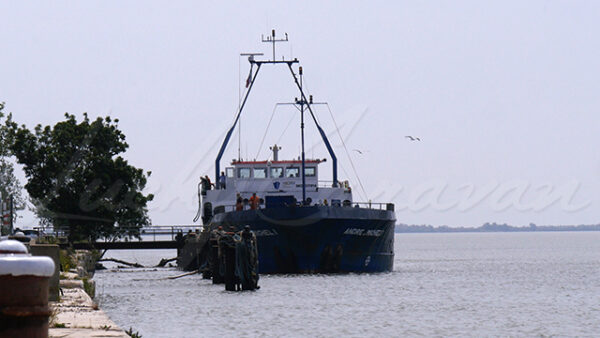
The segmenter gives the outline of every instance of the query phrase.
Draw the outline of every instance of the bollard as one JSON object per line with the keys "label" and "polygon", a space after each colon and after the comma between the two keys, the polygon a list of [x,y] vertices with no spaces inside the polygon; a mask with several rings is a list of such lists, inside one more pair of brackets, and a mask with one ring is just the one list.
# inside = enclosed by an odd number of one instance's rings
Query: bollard
{"label": "bollard", "polygon": [[210,247],[209,258],[209,265],[212,273],[212,284],[221,284],[224,282],[223,277],[220,271],[221,265],[221,261],[219,255],[219,247],[217,239],[211,239],[209,242]]}
{"label": "bollard", "polygon": [[59,245],[45,244],[38,244],[33,241],[30,245],[30,252],[32,256],[50,257],[54,261],[55,267],[54,274],[50,277],[49,282],[49,301],[59,301],[60,258],[59,251]]}
{"label": "bollard", "polygon": [[31,239],[31,238],[24,235],[23,232],[18,232],[15,234],[7,237],[9,238],[7,239],[14,240],[24,243],[30,243]]}
{"label": "bollard", "polygon": [[[219,261],[221,265],[220,269],[223,273],[222,280],[225,284],[225,289],[228,291],[237,291],[238,282],[235,273],[235,263],[236,259],[235,246],[235,240],[234,238],[235,234],[231,233],[224,233],[218,238],[219,252]],[[214,282],[214,275],[213,280]]]}
{"label": "bollard", "polygon": [[0,338],[17,337],[48,337],[48,318],[51,313],[48,304],[49,279],[54,273],[55,265],[50,257],[31,257],[27,252],[26,246],[17,241],[12,240],[0,241]]}
{"label": "bollard", "polygon": [[235,274],[236,262],[236,251],[235,247],[230,245],[226,245],[224,250],[225,272],[224,278],[225,286],[226,291],[238,291],[238,283],[239,285],[238,279]]}

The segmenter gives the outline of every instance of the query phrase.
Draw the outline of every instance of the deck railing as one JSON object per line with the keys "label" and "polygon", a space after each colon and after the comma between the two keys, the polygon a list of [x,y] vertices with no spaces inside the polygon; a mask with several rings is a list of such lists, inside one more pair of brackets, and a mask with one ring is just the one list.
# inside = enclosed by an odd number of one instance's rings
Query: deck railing
{"label": "deck railing", "polygon": [[[322,180],[318,180],[320,181],[317,181],[317,187],[320,188],[332,188],[333,186],[333,181]],[[348,181],[342,181],[344,182],[338,181],[338,183],[337,187],[340,188],[344,188],[344,190],[348,190],[347,191],[351,189],[349,184]]]}
{"label": "deck railing", "polygon": [[[342,200],[341,202],[332,203],[334,204],[329,203],[326,205],[322,203],[313,203],[307,206],[320,206],[341,207],[350,208],[348,207],[382,210],[394,211],[394,203],[384,203],[362,202],[356,202],[344,203]],[[222,205],[214,208],[214,214],[224,213],[225,212],[236,211],[236,205]],[[250,204],[242,204],[241,210],[251,210]],[[297,207],[303,207],[302,202],[298,202],[294,205]],[[257,209],[264,209],[266,205],[262,204]]]}

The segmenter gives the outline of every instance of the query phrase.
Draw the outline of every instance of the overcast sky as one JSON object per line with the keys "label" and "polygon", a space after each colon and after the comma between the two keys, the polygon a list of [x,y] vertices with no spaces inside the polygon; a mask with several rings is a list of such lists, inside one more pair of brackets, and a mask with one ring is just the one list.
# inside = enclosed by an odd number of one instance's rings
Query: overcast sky
{"label": "overcast sky", "polygon": [[[190,224],[197,210],[196,186],[199,175],[213,175],[215,155],[232,121],[249,67],[241,52],[264,52],[270,58],[270,46],[260,42],[261,34],[288,32],[290,42],[279,45],[276,58],[299,58],[304,69],[306,87],[317,101],[328,101],[350,155],[345,152],[328,109],[316,106],[319,121],[329,133],[341,163],[340,179],[350,179],[356,200],[396,203],[398,223],[461,226],[478,226],[487,221],[515,224],[591,224],[600,222],[600,158],[599,153],[600,1],[522,1],[338,2],[304,1],[300,4],[277,2],[203,2],[100,1],[46,2],[4,1],[0,3],[0,99],[18,123],[47,125],[61,121],[65,112],[117,118],[130,146],[125,156],[132,164],[153,172],[148,188],[156,197],[149,207],[154,225]],[[283,67],[263,68],[242,118],[241,154],[245,158],[254,159],[276,102],[290,102],[297,95],[288,70]],[[299,156],[299,115],[289,108],[277,108],[259,158],[268,157],[268,146],[275,142],[283,145],[282,158]],[[309,157],[327,157],[312,124],[308,124]],[[222,167],[238,153],[237,133],[222,161]],[[362,191],[349,161],[351,157],[366,192]],[[19,221],[22,226],[36,224],[30,214]],[[409,142],[404,135],[420,136],[422,142]],[[321,172],[330,179],[330,161]]]}

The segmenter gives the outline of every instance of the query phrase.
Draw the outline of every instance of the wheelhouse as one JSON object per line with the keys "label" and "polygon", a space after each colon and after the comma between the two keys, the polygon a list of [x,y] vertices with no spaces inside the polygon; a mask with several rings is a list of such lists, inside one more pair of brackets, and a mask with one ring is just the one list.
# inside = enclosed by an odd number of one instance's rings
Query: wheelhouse
{"label": "wheelhouse", "polygon": [[[266,202],[270,196],[275,196],[291,198],[298,203],[302,203],[302,162],[300,158],[296,160],[273,160],[253,161],[233,160],[230,166],[225,168],[225,184],[216,183],[215,189],[206,191],[202,201],[203,220],[207,223],[215,213],[235,210],[237,195],[241,196],[245,203],[242,209],[248,209],[247,201],[255,192],[261,201],[260,208],[270,207]],[[343,182],[323,181],[319,180],[319,165],[326,161],[326,159],[305,159],[304,166],[305,191],[306,195],[305,205],[332,204],[352,204],[352,193],[347,181]],[[270,149],[282,149],[276,145]],[[277,158],[276,151],[274,150],[273,158]]]}

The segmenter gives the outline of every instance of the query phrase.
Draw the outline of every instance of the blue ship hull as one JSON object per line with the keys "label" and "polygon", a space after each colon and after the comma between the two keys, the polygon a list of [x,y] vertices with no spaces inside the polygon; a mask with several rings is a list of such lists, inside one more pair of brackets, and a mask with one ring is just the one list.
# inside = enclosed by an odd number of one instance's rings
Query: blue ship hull
{"label": "blue ship hull", "polygon": [[311,206],[309,207],[287,207],[227,212],[216,214],[211,221],[211,228],[221,226],[226,231],[240,230],[248,224],[257,236],[259,257],[259,273],[317,273],[340,272],[385,272],[393,270],[395,216],[393,211],[362,208],[322,206]]}

